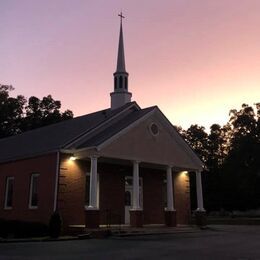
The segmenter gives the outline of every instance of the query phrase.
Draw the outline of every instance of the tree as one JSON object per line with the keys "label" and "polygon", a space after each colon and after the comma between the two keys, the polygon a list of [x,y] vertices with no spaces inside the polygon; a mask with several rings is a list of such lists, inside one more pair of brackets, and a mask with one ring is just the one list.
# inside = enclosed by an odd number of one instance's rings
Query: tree
{"label": "tree", "polygon": [[9,96],[9,92],[15,89],[11,86],[7,85],[0,85],[0,138],[16,134],[21,132],[20,128],[22,117],[23,119],[23,109],[26,102],[26,99],[21,95],[19,95],[15,98]]}
{"label": "tree", "polygon": [[25,116],[23,122],[22,130],[24,131],[29,130],[43,126],[55,123],[72,118],[74,116],[73,115],[72,111],[68,110],[67,109],[64,113],[60,112],[61,104],[61,102],[53,99],[51,95],[48,95],[41,100],[38,98],[34,96],[30,97],[28,101],[28,105],[25,108]]}
{"label": "tree", "polygon": [[245,104],[244,103],[239,111],[233,109],[230,112],[230,118],[229,122],[231,129],[229,147],[229,152],[223,166],[222,173],[224,182],[223,191],[224,197],[227,198],[225,202],[225,207],[230,210],[235,209],[245,210],[247,209],[260,207],[260,194],[259,190],[260,180],[260,167],[259,156],[260,152],[259,127],[259,105],[256,104],[257,113],[255,113],[254,108]]}
{"label": "tree", "polygon": [[19,94],[17,97],[10,97],[10,92],[14,90],[13,86],[4,85],[0,85],[0,138],[18,134],[25,131],[39,127],[44,126],[55,123],[72,118],[73,116],[72,111],[68,110],[61,112],[60,110],[61,106],[61,102],[53,99],[51,95],[44,97],[41,101],[39,98],[32,96],[27,101],[25,97]]}
{"label": "tree", "polygon": [[[210,128],[210,133],[207,134],[203,126],[191,125],[186,131],[180,128],[178,129],[183,137],[207,166],[207,172],[203,173],[202,177],[204,192],[204,198],[205,206],[209,211],[222,209],[231,210],[238,209],[243,210],[256,208],[260,208],[260,162],[259,158],[260,150],[260,103],[256,103],[254,107],[243,104],[240,110],[232,109],[230,112],[230,120],[222,127],[214,123]],[[194,208],[196,203],[192,197],[196,197],[196,184],[194,175],[190,174],[192,206]]]}
{"label": "tree", "polygon": [[186,131],[182,130],[181,134],[185,140],[204,163],[206,163],[208,159],[208,135],[205,131],[205,128],[202,126],[198,126],[196,123],[195,125],[191,125]]}

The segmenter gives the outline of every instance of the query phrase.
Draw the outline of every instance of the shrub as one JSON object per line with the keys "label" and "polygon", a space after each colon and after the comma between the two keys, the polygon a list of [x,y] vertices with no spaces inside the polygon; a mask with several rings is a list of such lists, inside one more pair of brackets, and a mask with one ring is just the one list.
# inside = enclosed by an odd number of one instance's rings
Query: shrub
{"label": "shrub", "polygon": [[52,214],[49,222],[49,233],[50,237],[54,238],[58,238],[60,235],[61,234],[62,222],[60,214],[57,212],[56,212]]}
{"label": "shrub", "polygon": [[44,224],[39,222],[31,222],[15,220],[8,220],[0,219],[0,237],[7,238],[7,237],[20,238],[34,237],[45,236],[48,234],[48,229],[47,225]]}

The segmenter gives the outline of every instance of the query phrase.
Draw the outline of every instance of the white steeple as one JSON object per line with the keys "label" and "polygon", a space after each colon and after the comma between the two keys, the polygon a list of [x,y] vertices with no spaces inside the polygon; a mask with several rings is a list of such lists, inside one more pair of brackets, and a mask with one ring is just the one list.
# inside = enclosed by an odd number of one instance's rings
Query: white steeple
{"label": "white steeple", "polygon": [[124,48],[123,37],[122,20],[124,17],[121,12],[119,15],[120,17],[120,28],[119,43],[118,48],[117,65],[116,72],[112,75],[114,75],[114,92],[110,93],[111,99],[111,109],[114,109],[124,105],[125,104],[131,102],[131,99],[132,95],[128,90],[128,74],[125,69],[125,63]]}

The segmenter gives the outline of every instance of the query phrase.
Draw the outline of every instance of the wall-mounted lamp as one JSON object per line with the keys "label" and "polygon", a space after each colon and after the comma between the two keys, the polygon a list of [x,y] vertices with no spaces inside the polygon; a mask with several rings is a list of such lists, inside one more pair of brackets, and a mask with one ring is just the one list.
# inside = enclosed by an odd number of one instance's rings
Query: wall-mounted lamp
{"label": "wall-mounted lamp", "polygon": [[188,175],[188,171],[182,171],[182,173],[180,173],[184,176],[187,176]]}
{"label": "wall-mounted lamp", "polygon": [[69,159],[69,161],[75,161],[77,158],[75,156],[71,156]]}

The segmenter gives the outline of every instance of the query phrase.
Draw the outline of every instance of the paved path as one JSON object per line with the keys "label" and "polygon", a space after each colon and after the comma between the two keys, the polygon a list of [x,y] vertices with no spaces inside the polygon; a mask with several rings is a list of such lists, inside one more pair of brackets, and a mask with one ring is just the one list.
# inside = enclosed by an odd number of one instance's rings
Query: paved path
{"label": "paved path", "polygon": [[202,259],[241,260],[253,260],[260,259],[260,226],[211,226],[211,230],[205,230],[196,232],[159,235],[155,235],[131,237],[102,239],[81,240],[52,242],[37,242],[15,243],[0,244],[0,259],[8,260],[9,259],[114,259],[181,259],[204,260]]}

